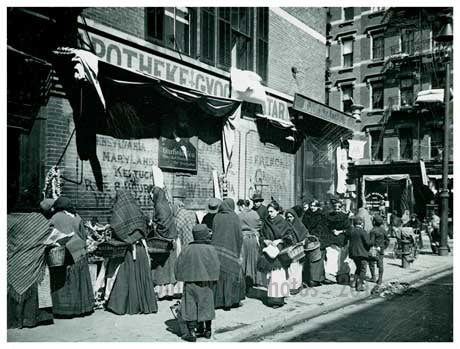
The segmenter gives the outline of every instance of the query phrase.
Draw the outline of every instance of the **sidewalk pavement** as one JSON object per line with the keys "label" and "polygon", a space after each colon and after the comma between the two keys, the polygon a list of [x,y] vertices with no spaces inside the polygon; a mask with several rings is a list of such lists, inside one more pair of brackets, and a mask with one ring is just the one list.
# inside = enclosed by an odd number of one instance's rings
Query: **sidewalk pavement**
{"label": "sidewalk pavement", "polygon": [[[240,307],[230,311],[216,310],[216,318],[213,322],[213,336],[212,340],[198,339],[198,341],[216,341],[220,342],[235,341],[246,341],[295,324],[334,310],[341,308],[370,296],[370,291],[375,284],[367,283],[368,289],[364,292],[357,292],[349,287],[335,284],[312,288],[305,288],[297,295],[287,298],[287,304],[281,308],[275,309],[266,306],[257,298],[246,298]],[[159,301],[159,313],[146,315],[129,315],[119,316],[103,310],[96,310],[92,315],[80,318],[66,319],[55,319],[54,324],[22,329],[11,329],[7,331],[7,342],[152,342],[156,341],[167,342],[177,342],[182,340],[174,332],[177,326],[169,307],[177,301]],[[401,268],[401,260],[392,258],[389,252],[385,257],[384,283],[397,280],[411,283],[453,268],[453,255],[442,257],[431,254],[431,251],[425,248],[411,266],[406,269]],[[258,291],[254,289],[248,297],[254,297]],[[425,242],[425,247],[429,247]]]}

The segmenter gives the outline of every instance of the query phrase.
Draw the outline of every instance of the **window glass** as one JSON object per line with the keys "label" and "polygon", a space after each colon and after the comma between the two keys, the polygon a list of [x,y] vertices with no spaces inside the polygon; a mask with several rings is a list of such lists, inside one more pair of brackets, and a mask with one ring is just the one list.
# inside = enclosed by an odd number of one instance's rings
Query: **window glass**
{"label": "window glass", "polygon": [[372,109],[383,109],[384,105],[383,101],[384,101],[383,95],[384,91],[383,85],[383,81],[376,81],[371,84],[372,94]]}
{"label": "window glass", "polygon": [[163,22],[164,8],[146,8],[146,21],[147,40],[153,41],[163,41]]}
{"label": "window glass", "polygon": [[353,104],[353,86],[351,85],[346,85],[341,87],[342,91],[342,104],[343,112],[347,113],[351,113],[351,107]]}
{"label": "window glass", "polygon": [[348,39],[343,41],[343,67],[347,68],[348,67],[352,67],[353,65],[353,41],[352,39]]}
{"label": "window glass", "polygon": [[355,19],[354,18],[354,8],[352,7],[347,7],[343,9],[344,15],[344,20],[346,21]]}
{"label": "window glass", "polygon": [[401,49],[402,53],[406,53],[410,55],[414,54],[415,49],[414,40],[414,31],[410,29],[404,29],[402,30],[401,39]]}
{"label": "window glass", "polygon": [[383,59],[384,57],[384,34],[382,33],[372,34],[372,45],[373,43],[372,50],[372,59]]}
{"label": "window glass", "polygon": [[400,128],[399,130],[400,152],[400,159],[411,160],[413,156],[413,140],[412,129],[408,128]]}
{"label": "window glass", "polygon": [[267,67],[268,63],[268,8],[257,8],[257,28],[256,61],[257,67],[256,71],[261,78],[265,81],[267,81],[268,71]]}
{"label": "window glass", "polygon": [[414,101],[413,85],[414,83],[412,78],[402,78],[400,82],[400,89],[401,101],[400,105],[403,106],[408,105],[412,105]]}
{"label": "window glass", "polygon": [[380,140],[382,130],[376,130],[370,132],[371,142],[371,159],[374,160],[382,161],[383,159],[383,147]]}
{"label": "window glass", "polygon": [[215,12],[214,8],[203,7],[201,10],[200,27],[201,25],[201,60],[209,64],[215,64]]}

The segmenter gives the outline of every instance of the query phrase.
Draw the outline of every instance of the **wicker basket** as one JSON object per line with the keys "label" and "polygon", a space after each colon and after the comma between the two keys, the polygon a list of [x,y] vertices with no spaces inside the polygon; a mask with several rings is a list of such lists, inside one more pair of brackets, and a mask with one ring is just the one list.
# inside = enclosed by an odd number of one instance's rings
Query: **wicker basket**
{"label": "wicker basket", "polygon": [[59,247],[54,247],[49,249],[46,256],[46,261],[48,265],[48,267],[58,267],[63,266],[65,262],[65,258],[66,250],[65,246],[57,246]]}
{"label": "wicker basket", "polygon": [[305,255],[304,249],[303,242],[299,242],[299,243],[281,250],[278,257],[284,263],[291,263],[297,261],[298,261],[304,257]]}
{"label": "wicker basket", "polygon": [[102,243],[98,245],[96,250],[94,251],[94,255],[99,256],[105,258],[123,258],[125,255],[130,245],[123,242],[113,241],[108,241]]}
{"label": "wicker basket", "polygon": [[308,260],[311,262],[315,262],[320,260],[322,256],[321,253],[320,247],[320,243],[319,239],[315,236],[314,235],[310,235],[309,237],[308,235],[305,241],[305,252],[308,256]]}
{"label": "wicker basket", "polygon": [[174,247],[173,240],[171,240],[159,237],[152,237],[147,240],[147,242],[148,252],[154,254],[159,254],[170,253],[170,252],[173,248]]}

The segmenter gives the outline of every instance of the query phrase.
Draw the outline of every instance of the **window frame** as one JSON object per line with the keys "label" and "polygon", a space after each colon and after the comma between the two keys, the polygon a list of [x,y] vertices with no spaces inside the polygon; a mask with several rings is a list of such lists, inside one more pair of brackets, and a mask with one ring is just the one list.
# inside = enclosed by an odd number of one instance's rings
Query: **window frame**
{"label": "window frame", "polygon": [[[385,36],[383,30],[378,30],[380,31],[372,32],[371,35],[371,48],[370,50],[371,60],[384,60],[385,56]],[[375,51],[376,46],[375,44],[375,40],[380,38],[382,43],[381,48],[381,56],[377,57],[376,58]]]}
{"label": "window frame", "polygon": [[[384,84],[383,80],[379,79],[378,80],[370,81],[369,85],[370,87],[370,110],[372,111],[379,110],[383,110],[384,108]],[[381,100],[381,107],[374,107],[374,99],[375,89],[374,85],[376,84],[381,84],[381,95],[382,93]]]}
{"label": "window frame", "polygon": [[269,9],[266,7],[257,8],[256,18],[257,22],[257,26],[255,35],[256,45],[256,54],[255,52],[256,60],[256,72],[262,79],[262,81],[267,82],[268,78],[268,70],[269,48]]}
{"label": "window frame", "polygon": [[[350,107],[354,104],[354,84],[350,83],[352,84],[344,84],[340,86],[341,94],[341,103],[342,111],[345,113],[350,113],[352,112],[347,109]],[[346,108],[345,105],[344,93],[344,89],[348,89],[349,87],[351,91],[351,102],[350,106]]]}
{"label": "window frame", "polygon": [[[200,9],[200,46],[199,50],[200,54],[200,61],[210,65],[215,66],[216,64],[216,49],[217,51],[216,42],[217,35],[216,30],[216,16],[216,8],[202,7]],[[204,29],[205,24],[204,17],[205,19],[204,12],[209,16],[208,21],[213,22],[207,26],[208,29],[212,29],[212,33],[210,35],[209,31]],[[204,45],[204,41],[208,41],[206,45]],[[207,47],[207,52],[205,52],[205,47]]]}
{"label": "window frame", "polygon": [[[374,153],[376,145],[374,145],[374,141],[377,140],[377,142],[380,138],[381,132],[384,130],[380,129],[372,129],[374,130],[369,130],[370,144],[370,157],[371,161],[383,161],[383,144],[379,147],[379,151],[376,158],[374,158]],[[377,134],[377,137],[372,136]]]}
{"label": "window frame", "polygon": [[[413,77],[403,77],[400,79],[399,88],[399,105],[400,107],[405,106],[410,106],[414,104],[414,87],[415,83]],[[403,95],[409,90],[412,96],[411,103],[403,104]],[[403,86],[403,81],[407,81],[405,80],[411,80],[411,86],[410,88],[405,86]]]}
{"label": "window frame", "polygon": [[[341,39],[342,47],[341,57],[342,61],[342,68],[345,69],[349,68],[353,68],[354,64],[354,37],[346,37]],[[345,43],[347,42],[351,42],[351,53],[346,54],[344,53],[345,49]],[[347,55],[347,56],[351,55],[351,65],[347,66],[345,64],[345,55]]]}
{"label": "window frame", "polygon": [[[399,127],[398,130],[399,153],[399,159],[402,160],[413,160],[414,156],[414,132],[412,128],[408,127]],[[401,146],[402,140],[403,139],[401,136],[403,130],[408,133],[409,137],[405,138],[403,138],[409,140],[408,145],[410,142],[410,146],[411,147],[407,148],[407,144],[405,148],[404,147],[405,152],[403,154],[403,150]],[[410,149],[409,150],[410,155],[406,157],[405,154],[407,153],[406,149]]]}
{"label": "window frame", "polygon": [[[415,52],[415,31],[411,29],[406,28],[402,28],[401,30],[400,39],[400,43],[401,53],[406,53],[409,55],[413,55]],[[411,40],[405,40],[405,39],[408,34],[408,32],[410,36],[409,39]]]}

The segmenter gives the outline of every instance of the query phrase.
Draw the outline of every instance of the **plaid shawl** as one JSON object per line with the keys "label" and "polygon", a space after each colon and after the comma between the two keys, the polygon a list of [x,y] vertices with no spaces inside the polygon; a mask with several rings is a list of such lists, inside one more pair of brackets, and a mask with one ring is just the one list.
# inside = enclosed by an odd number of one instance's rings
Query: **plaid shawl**
{"label": "plaid shawl", "polygon": [[197,223],[195,213],[189,210],[185,209],[179,202],[176,206],[176,227],[178,236],[180,239],[183,247],[187,246],[191,242],[193,241],[193,236],[192,232],[193,226]]}
{"label": "plaid shawl", "polygon": [[7,276],[8,292],[19,304],[28,297],[33,287],[37,285],[43,280],[45,269],[45,245],[43,244],[50,232],[48,220],[41,213],[15,213],[8,215],[7,222]]}
{"label": "plaid shawl", "polygon": [[147,219],[134,198],[129,191],[119,190],[116,195],[116,199],[113,208],[113,212],[110,220],[110,224],[113,229],[116,236],[121,240],[127,243],[131,244],[148,235],[147,226]]}

